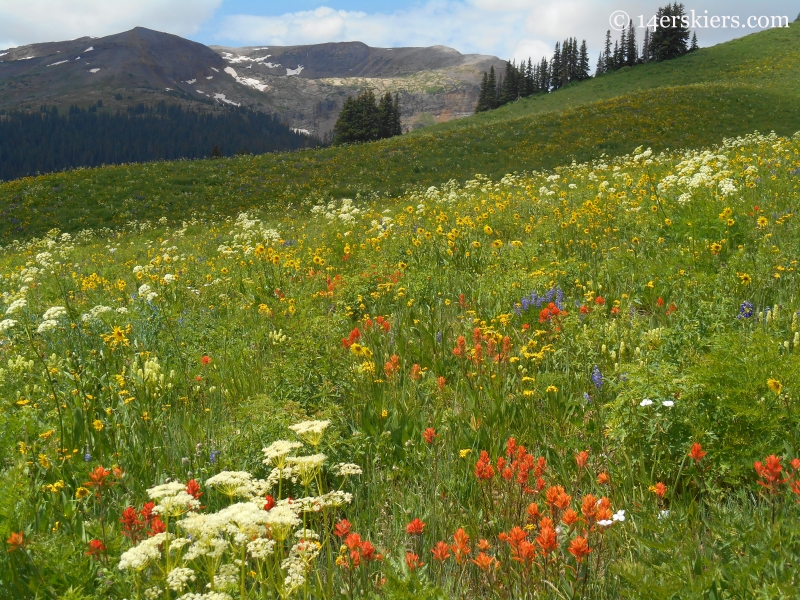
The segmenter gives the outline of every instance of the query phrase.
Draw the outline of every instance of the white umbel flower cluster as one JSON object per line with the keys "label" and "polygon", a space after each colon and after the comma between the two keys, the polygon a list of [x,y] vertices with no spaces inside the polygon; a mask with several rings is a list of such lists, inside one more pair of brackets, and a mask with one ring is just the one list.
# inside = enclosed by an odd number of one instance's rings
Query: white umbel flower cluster
{"label": "white umbel flower cluster", "polygon": [[141,571],[152,561],[158,560],[161,556],[160,547],[167,538],[167,533],[159,533],[142,541],[138,545],[131,548],[121,555],[118,567],[121,571],[133,570],[138,572]]}
{"label": "white umbel flower cluster", "polygon": [[0,323],[0,333],[4,332],[16,326],[19,323],[13,319],[3,319]]}
{"label": "white umbel flower cluster", "polygon": [[318,446],[325,431],[330,424],[329,420],[308,420],[289,427],[295,434],[307,443],[313,446]]}
{"label": "white umbel flower cluster", "polygon": [[196,577],[194,572],[192,569],[184,567],[176,567],[167,574],[166,581],[169,588],[174,591],[180,592],[190,583],[195,581]]}
{"label": "white umbel flower cluster", "polygon": [[19,298],[11,303],[8,307],[5,314],[10,315],[14,314],[27,307],[27,300],[24,298]]}
{"label": "white umbel flower cluster", "polygon": [[286,457],[296,449],[302,447],[302,443],[282,440],[277,440],[268,446],[262,449],[264,456],[263,464],[271,464],[281,469],[285,464]]}

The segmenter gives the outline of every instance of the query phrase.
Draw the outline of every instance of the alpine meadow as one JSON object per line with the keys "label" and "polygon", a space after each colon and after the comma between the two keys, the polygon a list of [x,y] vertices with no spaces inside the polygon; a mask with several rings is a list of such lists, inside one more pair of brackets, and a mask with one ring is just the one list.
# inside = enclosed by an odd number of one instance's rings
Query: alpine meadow
{"label": "alpine meadow", "polygon": [[661,61],[626,66],[466,117],[399,135],[399,96],[382,99],[392,138],[353,145],[340,127],[337,145],[278,153],[81,168],[0,183],[0,283],[3,303],[0,324],[0,598],[223,600],[282,599],[724,599],[797,597],[800,550],[800,269],[800,22]]}

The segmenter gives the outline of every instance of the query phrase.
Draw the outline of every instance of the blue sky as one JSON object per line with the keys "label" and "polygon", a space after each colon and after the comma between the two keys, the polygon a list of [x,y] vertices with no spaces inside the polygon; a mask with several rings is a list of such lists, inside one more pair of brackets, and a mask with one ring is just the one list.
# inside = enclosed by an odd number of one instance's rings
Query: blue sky
{"label": "blue sky", "polygon": [[[465,53],[493,54],[502,58],[540,58],[551,53],[554,43],[571,36],[586,39],[594,60],[601,46],[612,13],[623,10],[638,23],[639,14],[648,19],[665,0],[417,0],[408,3],[395,0],[294,0],[290,2],[241,0],[0,0],[0,49],[32,43],[107,35],[130,29],[138,25],[172,33],[210,45],[247,46],[293,45],[337,41],[360,41],[380,47],[446,45]],[[749,16],[786,16],[793,22],[800,7],[796,0],[709,0],[696,4],[684,0],[687,10],[708,11],[709,15],[738,15],[744,20]],[[696,30],[701,47],[755,32],[759,29],[704,29]],[[645,30],[638,29],[640,42]]]}

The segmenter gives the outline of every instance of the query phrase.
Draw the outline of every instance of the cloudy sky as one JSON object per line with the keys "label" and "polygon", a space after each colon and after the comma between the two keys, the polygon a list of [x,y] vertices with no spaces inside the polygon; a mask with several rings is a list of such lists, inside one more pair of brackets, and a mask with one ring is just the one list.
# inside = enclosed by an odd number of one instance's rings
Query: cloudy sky
{"label": "cloudy sky", "polygon": [[[138,25],[183,36],[210,45],[286,45],[358,40],[379,47],[446,45],[465,53],[493,54],[505,58],[537,58],[550,53],[554,42],[570,36],[586,39],[593,56],[598,52],[613,15],[624,11],[638,25],[642,16],[645,23],[666,0],[445,0],[296,0],[280,2],[269,0],[0,0],[0,49],[32,43],[71,39],[84,36],[102,36],[126,30]],[[788,16],[792,22],[800,9],[800,2],[783,0],[708,0],[697,4],[685,2],[687,10],[699,16],[738,16],[742,24],[751,16]],[[699,27],[695,29],[702,47],[760,30],[728,27],[724,28]],[[640,42],[644,30],[638,29]]]}

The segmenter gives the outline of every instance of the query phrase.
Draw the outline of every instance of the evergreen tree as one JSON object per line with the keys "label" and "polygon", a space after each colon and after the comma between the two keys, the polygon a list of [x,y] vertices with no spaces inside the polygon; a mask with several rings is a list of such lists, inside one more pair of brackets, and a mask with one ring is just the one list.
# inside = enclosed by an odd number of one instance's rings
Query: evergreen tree
{"label": "evergreen tree", "polygon": [[392,125],[390,129],[390,137],[393,136],[402,135],[402,130],[401,111],[399,97],[399,93],[395,91],[394,101],[393,116]]}
{"label": "evergreen tree", "polygon": [[603,61],[603,73],[607,72],[613,69],[612,43],[611,40],[611,31],[607,30],[606,38],[604,46]]}
{"label": "evergreen tree", "polygon": [[526,97],[530,96],[536,92],[534,71],[531,59],[529,58],[525,69],[524,84],[524,96]]}
{"label": "evergreen tree", "polygon": [[554,53],[550,63],[550,84],[553,89],[558,89],[562,86],[561,77],[561,66],[562,56],[560,43],[556,42]]}
{"label": "evergreen tree", "polygon": [[692,38],[691,45],[689,49],[690,52],[699,49],[699,47],[696,32],[694,32]]}
{"label": "evergreen tree", "polygon": [[378,139],[385,139],[394,135],[395,121],[395,112],[394,101],[391,94],[387,91],[381,99],[378,105],[378,117],[379,121],[378,134]]}
{"label": "evergreen tree", "polygon": [[487,93],[486,97],[487,105],[489,110],[497,108],[497,81],[493,64],[490,69],[487,81]]}
{"label": "evergreen tree", "polygon": [[595,76],[601,75],[605,72],[604,59],[602,51],[599,54],[595,72]]}
{"label": "evergreen tree", "polygon": [[681,20],[686,16],[684,5],[676,3],[659,8],[656,14],[656,29],[651,35],[649,47],[652,59],[656,61],[663,61],[681,56],[687,52],[690,33],[688,29]]}
{"label": "evergreen tree", "polygon": [[580,54],[578,64],[578,80],[584,80],[590,78],[590,61],[586,42],[585,38],[582,42],[580,49]]}
{"label": "evergreen tree", "polygon": [[618,69],[621,64],[621,60],[619,42],[615,42],[612,57],[611,63],[609,66],[609,70],[614,70]]}
{"label": "evergreen tree", "polygon": [[487,111],[491,109],[489,98],[488,73],[484,71],[481,84],[478,101],[475,111],[477,113]]}
{"label": "evergreen tree", "polygon": [[379,139],[381,134],[381,112],[376,102],[374,94],[371,90],[367,90],[356,98],[349,97],[346,101],[334,127],[334,144],[353,143],[360,143],[372,141]]}
{"label": "evergreen tree", "polygon": [[620,33],[619,48],[619,53],[616,60],[616,67],[619,68],[627,64],[627,59],[626,54],[628,46],[626,29],[624,27]]}
{"label": "evergreen tree", "polygon": [[638,49],[635,30],[632,20],[630,20],[629,23],[627,38],[626,59],[626,65],[631,66],[635,65],[638,61]]}
{"label": "evergreen tree", "polygon": [[644,62],[649,62],[650,58],[650,48],[649,50],[650,42],[650,31],[649,27],[645,29],[644,38],[642,50],[641,61]]}

